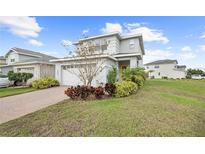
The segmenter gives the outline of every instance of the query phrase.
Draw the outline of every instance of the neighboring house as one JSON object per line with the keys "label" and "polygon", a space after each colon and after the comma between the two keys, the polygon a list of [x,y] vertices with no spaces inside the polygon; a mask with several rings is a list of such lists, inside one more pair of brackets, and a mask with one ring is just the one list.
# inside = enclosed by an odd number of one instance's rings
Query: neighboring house
{"label": "neighboring house", "polygon": [[177,79],[181,79],[186,77],[186,66],[184,65],[176,65],[178,64],[177,60],[171,60],[167,59],[165,60],[160,60],[145,64],[145,68],[148,72],[149,70],[149,78],[164,78]]}
{"label": "neighboring house", "polygon": [[[104,68],[94,79],[92,83],[92,85],[96,86],[107,82],[107,75],[109,70],[114,66],[118,69],[118,78],[120,81],[120,78],[122,70],[128,67],[132,68],[139,67],[143,67],[143,55],[145,55],[142,35],[121,36],[119,33],[110,33],[108,34],[100,35],[92,37],[84,38],[73,44],[77,47],[79,46],[79,42],[82,42],[91,41],[95,42],[96,50],[96,52],[99,52],[104,53],[97,58],[99,58],[104,61]],[[56,67],[55,72],[55,78],[59,81],[61,85],[75,85],[82,84],[82,83],[76,75],[72,74],[72,71],[79,71],[75,68],[79,66],[73,66],[73,61],[78,61],[80,60],[83,64],[83,59],[84,58],[80,57],[71,58],[66,58],[50,60],[55,64]],[[90,57],[91,59],[97,57]],[[99,64],[94,64],[97,65]]]}
{"label": "neighboring house", "polygon": [[7,64],[6,63],[6,58],[4,56],[0,56],[0,66],[3,65]]}
{"label": "neighboring house", "polygon": [[42,77],[54,77],[55,75],[55,65],[49,62],[49,60],[54,59],[56,59],[56,57],[51,56],[38,52],[36,52],[24,49],[16,48],[11,48],[7,53],[5,56],[6,60],[6,65],[4,65],[0,66],[0,70],[1,74],[7,75],[8,72],[12,70],[15,72],[24,72],[31,73],[33,74],[33,78],[29,81],[36,79],[38,79]]}
{"label": "neighboring house", "polygon": [[195,74],[190,77],[193,79],[198,80],[205,79],[205,75],[203,75]]}

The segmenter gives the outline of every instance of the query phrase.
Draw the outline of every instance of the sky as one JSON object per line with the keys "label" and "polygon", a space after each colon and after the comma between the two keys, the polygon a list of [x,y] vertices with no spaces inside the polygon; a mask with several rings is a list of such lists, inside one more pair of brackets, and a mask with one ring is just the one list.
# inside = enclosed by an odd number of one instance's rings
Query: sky
{"label": "sky", "polygon": [[70,45],[83,36],[92,36],[117,31],[123,35],[128,35],[141,33],[143,36],[145,50],[144,63],[162,59],[177,59],[180,65],[187,65],[187,68],[201,68],[205,69],[205,17],[164,17],[156,16],[158,17],[128,16],[121,16],[79,17],[66,16],[60,17],[47,17],[43,16],[31,17],[6,17],[0,16],[0,56],[5,55],[11,47],[17,47],[41,52],[58,57],[63,57],[68,56],[70,49],[65,49],[64,45]]}

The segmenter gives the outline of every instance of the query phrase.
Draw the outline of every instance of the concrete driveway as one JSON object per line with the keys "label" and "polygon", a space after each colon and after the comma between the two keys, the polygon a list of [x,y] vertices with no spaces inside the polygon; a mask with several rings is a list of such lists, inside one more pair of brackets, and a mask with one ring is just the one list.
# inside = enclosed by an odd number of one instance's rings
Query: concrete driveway
{"label": "concrete driveway", "polygon": [[50,105],[54,104],[69,98],[64,94],[64,90],[67,88],[65,87],[54,87],[56,88],[52,88],[36,91],[18,95],[1,98],[0,99],[0,124],[17,118],[22,116],[33,112],[46,107]]}

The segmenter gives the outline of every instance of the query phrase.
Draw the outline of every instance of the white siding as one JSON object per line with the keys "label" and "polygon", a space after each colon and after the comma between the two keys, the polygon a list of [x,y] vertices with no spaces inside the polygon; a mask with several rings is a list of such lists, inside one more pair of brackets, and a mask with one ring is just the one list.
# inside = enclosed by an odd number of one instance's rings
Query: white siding
{"label": "white siding", "polygon": [[118,64],[116,62],[110,59],[106,59],[105,63],[104,64],[105,67],[104,67],[103,71],[99,73],[96,77],[94,82],[96,82],[93,84],[98,85],[100,85],[102,83],[103,84],[107,83],[107,75],[110,69],[112,69],[112,66],[116,66]]}
{"label": "white siding", "polygon": [[[120,52],[123,53],[139,53],[139,55],[142,55],[142,52],[140,46],[139,39],[137,38],[131,38],[129,39],[121,40],[120,45]],[[130,48],[130,43],[133,43],[133,48]]]}
{"label": "white siding", "polygon": [[130,68],[134,68],[137,67],[137,57],[131,57],[130,60]]}
{"label": "white siding", "polygon": [[[19,62],[19,55],[15,52],[11,52],[8,56],[8,59],[7,57],[6,61],[8,65],[18,62]],[[14,59],[14,62],[11,62],[11,59]]]}
{"label": "white siding", "polygon": [[101,39],[101,40],[105,40],[109,42],[108,44],[107,51],[106,49],[105,53],[110,54],[115,54],[119,52],[119,41],[117,37],[116,36],[112,36],[110,37],[106,37]]}
{"label": "white siding", "polygon": [[57,81],[58,79],[59,83],[62,83],[61,76],[62,69],[61,66],[63,64],[59,63],[56,63],[55,66],[55,77]]}
{"label": "white siding", "polygon": [[[184,78],[186,77],[186,73],[184,69],[184,71],[180,70],[178,70],[175,68],[176,64],[157,64],[159,65],[155,64],[157,65],[149,65],[145,67],[147,71],[148,70],[150,70],[154,71],[149,73],[149,77],[155,76],[153,77],[155,78],[159,78],[166,77],[175,79],[180,78],[178,79]],[[155,66],[159,66],[159,68],[155,68]]]}

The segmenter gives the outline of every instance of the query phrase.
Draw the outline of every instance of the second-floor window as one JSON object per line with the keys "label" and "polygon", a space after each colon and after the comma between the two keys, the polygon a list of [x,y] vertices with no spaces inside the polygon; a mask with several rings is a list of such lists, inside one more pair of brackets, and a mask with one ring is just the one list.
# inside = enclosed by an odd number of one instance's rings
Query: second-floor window
{"label": "second-floor window", "polygon": [[15,59],[10,59],[10,62],[15,62]]}
{"label": "second-floor window", "polygon": [[102,50],[103,51],[107,50],[107,45],[103,45],[101,46]]}
{"label": "second-floor window", "polygon": [[96,40],[95,43],[95,50],[98,51],[103,51],[107,50],[108,42],[107,40]]}

